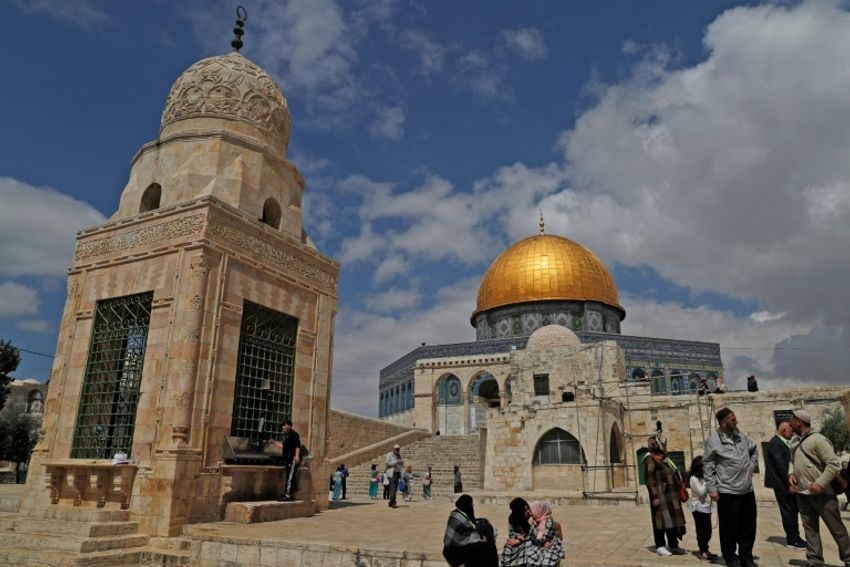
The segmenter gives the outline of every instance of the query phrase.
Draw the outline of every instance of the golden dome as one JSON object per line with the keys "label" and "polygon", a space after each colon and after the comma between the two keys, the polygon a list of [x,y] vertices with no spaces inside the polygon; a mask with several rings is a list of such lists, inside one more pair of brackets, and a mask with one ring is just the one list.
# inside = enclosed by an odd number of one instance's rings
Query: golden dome
{"label": "golden dome", "polygon": [[539,234],[517,242],[502,253],[490,266],[482,279],[479,289],[476,309],[472,316],[473,320],[477,314],[494,308],[529,302],[551,300],[571,300],[600,302],[619,310],[623,319],[625,313],[618,301],[618,292],[612,277],[605,266],[595,254],[577,242],[555,235]]}

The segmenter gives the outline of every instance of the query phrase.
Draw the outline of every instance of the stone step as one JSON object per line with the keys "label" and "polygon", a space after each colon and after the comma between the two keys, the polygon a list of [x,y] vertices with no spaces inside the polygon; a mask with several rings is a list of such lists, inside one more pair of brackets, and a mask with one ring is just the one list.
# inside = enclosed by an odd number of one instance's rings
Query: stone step
{"label": "stone step", "polygon": [[110,567],[135,565],[139,564],[142,552],[138,549],[124,550],[113,550],[101,552],[84,554],[70,554],[61,552],[8,547],[0,547],[0,566],[31,567]]}
{"label": "stone step", "polygon": [[298,500],[290,502],[269,501],[247,502],[231,502],[226,505],[224,521],[240,523],[257,523],[274,521],[297,517],[305,517],[314,516],[316,509],[316,503],[312,501]]}
{"label": "stone step", "polygon": [[70,534],[85,537],[128,535],[135,534],[138,530],[139,522],[86,522],[36,518],[27,516],[0,517],[0,531],[10,531],[37,534]]}
{"label": "stone step", "polygon": [[147,546],[140,550],[139,567],[189,567],[192,563],[192,556],[190,548],[185,550],[171,549],[165,549]]}
{"label": "stone step", "polygon": [[0,548],[7,547],[22,549],[30,549],[77,553],[86,553],[124,549],[143,546],[148,543],[148,536],[143,534],[117,535],[119,536],[80,537],[68,534],[38,534],[6,531],[0,533]]}
{"label": "stone step", "polygon": [[72,506],[65,506],[53,505],[49,507],[31,511],[27,513],[28,516],[36,518],[51,519],[67,521],[90,522],[108,522],[127,521],[131,518],[129,510],[108,509],[83,506],[78,507]]}

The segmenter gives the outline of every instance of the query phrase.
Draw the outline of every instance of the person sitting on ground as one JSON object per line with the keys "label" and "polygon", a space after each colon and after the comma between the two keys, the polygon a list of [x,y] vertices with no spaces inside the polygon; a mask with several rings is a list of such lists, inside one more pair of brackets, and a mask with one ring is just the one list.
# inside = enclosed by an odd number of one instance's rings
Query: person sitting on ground
{"label": "person sitting on ground", "polygon": [[527,501],[521,498],[514,498],[509,505],[511,512],[508,519],[508,537],[502,552],[502,567],[526,567],[528,563],[528,547],[532,544],[530,538],[530,526],[529,522],[531,515],[530,507]]}
{"label": "person sitting on ground", "polygon": [[488,545],[486,538],[479,533],[476,521],[473,504],[473,497],[463,493],[455,502],[455,508],[449,515],[444,539],[443,556],[452,567],[491,567],[486,560]]}
{"label": "person sitting on ground", "polygon": [[546,501],[535,501],[530,504],[530,509],[532,524],[529,532],[531,545],[527,548],[527,564],[537,567],[558,567],[565,556],[565,551],[561,539],[558,534],[559,526],[554,520],[550,503]]}

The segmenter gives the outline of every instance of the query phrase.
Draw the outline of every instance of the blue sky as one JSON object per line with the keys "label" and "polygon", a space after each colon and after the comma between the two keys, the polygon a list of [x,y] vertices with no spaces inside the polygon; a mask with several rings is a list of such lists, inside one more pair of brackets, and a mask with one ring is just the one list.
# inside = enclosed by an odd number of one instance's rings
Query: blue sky
{"label": "blue sky", "polygon": [[[721,342],[729,381],[734,385],[752,371],[769,387],[811,382],[847,383],[850,308],[844,288],[850,271],[850,108],[849,89],[850,16],[843,2],[764,3],[704,2],[541,2],[271,1],[245,2],[249,14],[243,54],[273,74],[286,95],[294,119],[289,157],[306,177],[305,226],[321,250],[342,262],[335,359],[333,406],[374,415],[378,369],[420,344],[474,339],[469,320],[481,274],[505,247],[536,230],[537,211],[543,209],[548,230],[585,243],[610,266],[627,311],[624,333]],[[196,59],[229,51],[234,5],[224,2],[139,3],[43,0],[0,4],[7,55],[0,62],[5,81],[0,112],[0,336],[33,351],[53,353],[75,231],[112,215],[128,175],[129,160],[142,144],[155,138],[169,85]],[[51,360],[26,353],[17,377],[47,379]]]}

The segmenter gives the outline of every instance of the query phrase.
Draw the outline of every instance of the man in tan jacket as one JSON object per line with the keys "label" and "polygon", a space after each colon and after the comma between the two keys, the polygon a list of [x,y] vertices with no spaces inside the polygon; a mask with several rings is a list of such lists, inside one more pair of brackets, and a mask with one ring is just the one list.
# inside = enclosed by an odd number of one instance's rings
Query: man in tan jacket
{"label": "man in tan jacket", "polygon": [[840,557],[846,567],[850,567],[850,537],[841,519],[838,500],[830,484],[831,480],[839,473],[841,464],[829,440],[823,435],[812,430],[810,414],[804,410],[795,410],[789,421],[790,426],[800,438],[792,444],[792,456],[789,465],[789,483],[791,492],[796,494],[799,511],[805,531],[807,546],[806,554],[809,567],[820,567],[824,565],[823,549],[819,531],[821,518],[837,544]]}

